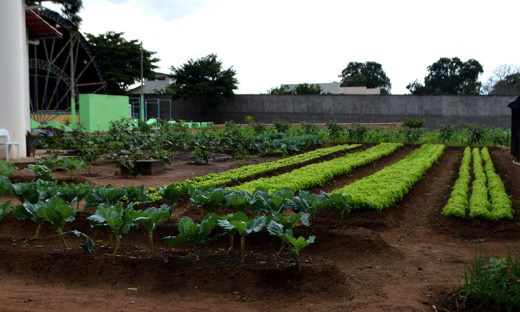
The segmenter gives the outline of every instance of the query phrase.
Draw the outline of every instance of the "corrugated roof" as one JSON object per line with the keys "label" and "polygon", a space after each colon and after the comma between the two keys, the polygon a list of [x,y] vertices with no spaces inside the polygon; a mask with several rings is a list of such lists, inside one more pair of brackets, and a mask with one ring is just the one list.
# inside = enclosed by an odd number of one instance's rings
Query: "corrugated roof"
{"label": "corrugated roof", "polygon": [[26,6],[26,26],[29,32],[30,39],[35,39],[42,38],[40,39],[51,38],[61,38],[63,35],[56,28],[52,26],[41,17],[35,12]]}

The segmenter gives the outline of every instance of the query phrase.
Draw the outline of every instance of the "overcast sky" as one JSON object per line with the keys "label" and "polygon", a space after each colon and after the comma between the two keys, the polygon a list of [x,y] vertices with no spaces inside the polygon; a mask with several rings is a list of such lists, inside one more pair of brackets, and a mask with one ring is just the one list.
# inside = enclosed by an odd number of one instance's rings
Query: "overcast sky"
{"label": "overcast sky", "polygon": [[518,0],[439,0],[435,1],[399,0],[318,0],[145,0],[83,0],[81,32],[97,35],[108,31],[123,32],[126,40],[142,40],[145,49],[157,52],[159,71],[169,73],[171,65],[177,67],[187,62],[190,58],[194,60],[212,53],[216,53],[226,69],[233,66],[240,85],[236,93],[245,94],[266,93],[270,88],[288,83],[320,83],[340,81],[339,75],[349,62],[375,61],[381,64],[392,84],[391,94],[407,94],[406,84],[418,79],[421,83],[428,73],[426,68],[441,57],[459,57],[463,62],[473,57],[484,66],[484,74],[479,78],[483,83],[496,67],[503,64],[520,64],[519,24],[517,18],[520,7]]}

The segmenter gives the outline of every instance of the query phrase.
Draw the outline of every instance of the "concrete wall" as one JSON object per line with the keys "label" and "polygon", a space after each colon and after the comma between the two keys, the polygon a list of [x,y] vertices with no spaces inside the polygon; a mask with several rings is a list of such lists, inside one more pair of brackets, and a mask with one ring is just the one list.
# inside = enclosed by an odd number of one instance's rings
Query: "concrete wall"
{"label": "concrete wall", "polygon": [[[332,120],[344,123],[370,123],[403,122],[406,118],[421,119],[426,119],[426,127],[433,129],[442,124],[451,124],[462,125],[466,123],[475,123],[493,127],[509,128],[511,121],[511,110],[506,106],[516,98],[512,96],[422,96],[400,95],[235,95],[213,112],[208,114],[208,120],[219,124],[231,119],[236,122],[243,122],[246,116],[252,116],[256,122],[271,123],[277,121],[288,121],[297,123],[303,121],[307,121],[315,123]],[[173,118],[197,121],[203,121],[199,103],[195,101],[176,100],[172,104]]]}

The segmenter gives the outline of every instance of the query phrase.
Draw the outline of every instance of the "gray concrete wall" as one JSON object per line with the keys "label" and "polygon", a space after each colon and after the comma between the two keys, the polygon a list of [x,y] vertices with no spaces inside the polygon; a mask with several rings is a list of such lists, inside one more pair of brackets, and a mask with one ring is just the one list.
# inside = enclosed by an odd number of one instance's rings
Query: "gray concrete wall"
{"label": "gray concrete wall", "polygon": [[[511,119],[511,110],[506,106],[517,97],[511,96],[422,96],[400,95],[236,95],[229,98],[226,103],[218,107],[212,112],[208,112],[208,120],[219,124],[231,119],[236,122],[243,122],[246,116],[252,116],[256,122],[272,123],[276,121],[288,121],[296,123],[303,121],[322,123],[331,120],[342,123],[371,123],[402,122],[409,118],[426,120],[426,127],[433,129],[442,124],[451,124],[462,125],[466,123],[474,123],[494,127],[510,128]],[[180,119],[198,121],[203,121],[204,117],[201,111],[200,103],[193,101],[176,100],[172,103],[174,119]]]}

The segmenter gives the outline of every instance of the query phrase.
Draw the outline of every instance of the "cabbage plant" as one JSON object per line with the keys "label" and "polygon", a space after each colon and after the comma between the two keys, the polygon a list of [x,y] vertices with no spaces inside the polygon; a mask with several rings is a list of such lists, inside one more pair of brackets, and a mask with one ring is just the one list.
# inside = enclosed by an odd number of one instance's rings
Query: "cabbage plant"
{"label": "cabbage plant", "polygon": [[159,225],[164,222],[170,218],[170,210],[168,205],[164,204],[160,208],[152,207],[142,210],[136,211],[131,208],[127,208],[128,215],[127,219],[131,219],[138,223],[144,227],[148,234],[149,246],[149,258],[151,258],[153,254],[153,233],[157,227]]}
{"label": "cabbage plant", "polygon": [[296,265],[300,265],[300,253],[303,248],[313,243],[314,243],[315,238],[314,234],[307,239],[301,236],[296,239],[290,229],[284,229],[283,225],[273,220],[266,226],[269,233],[278,237],[284,240],[288,245],[289,250],[291,258],[295,260]]}
{"label": "cabbage plant", "polygon": [[10,213],[12,209],[10,205],[11,203],[11,201],[9,200],[1,204],[0,205],[0,220],[2,220],[6,215]]}
{"label": "cabbage plant", "polygon": [[118,202],[119,203],[113,204],[103,203],[99,204],[98,208],[95,214],[92,215],[87,218],[90,221],[108,226],[114,234],[116,238],[116,245],[114,251],[112,255],[116,255],[119,249],[120,245],[120,241],[122,234],[127,234],[133,225],[135,221],[131,217],[131,213],[133,205],[131,203],[128,208],[124,210],[122,203]]}
{"label": "cabbage plant", "polygon": [[255,233],[261,231],[264,227],[266,223],[266,216],[258,216],[250,220],[244,212],[238,211],[234,216],[226,219],[222,219],[218,221],[218,225],[225,230],[235,230],[241,237],[241,263],[245,263],[245,238],[248,234]]}
{"label": "cabbage plant", "polygon": [[59,197],[55,197],[44,203],[43,203],[37,213],[43,220],[51,224],[57,231],[59,237],[63,244],[65,249],[68,249],[68,246],[63,236],[63,228],[68,222],[72,222],[75,218],[75,212],[73,207],[73,203],[69,204]]}
{"label": "cabbage plant", "polygon": [[212,235],[212,231],[216,225],[219,217],[213,213],[209,213],[198,223],[186,216],[178,220],[178,226],[179,234],[176,236],[168,236],[163,238],[162,241],[167,244],[172,246],[174,245],[185,244],[194,248],[194,255],[197,262],[199,259],[199,247],[215,240],[221,237],[221,234],[216,235]]}

